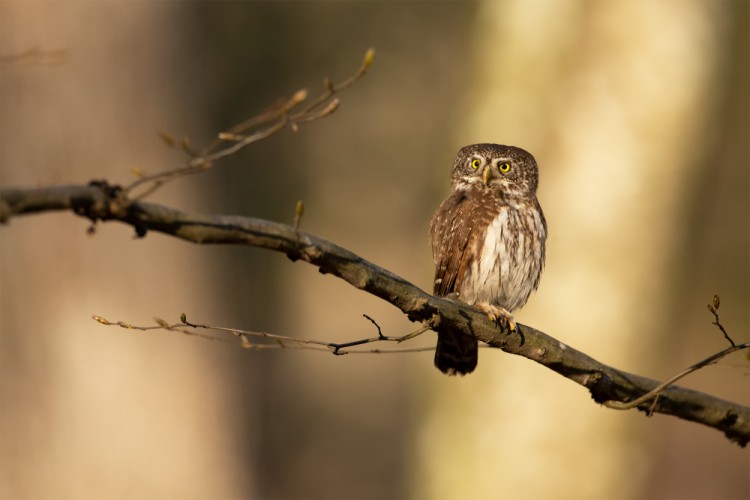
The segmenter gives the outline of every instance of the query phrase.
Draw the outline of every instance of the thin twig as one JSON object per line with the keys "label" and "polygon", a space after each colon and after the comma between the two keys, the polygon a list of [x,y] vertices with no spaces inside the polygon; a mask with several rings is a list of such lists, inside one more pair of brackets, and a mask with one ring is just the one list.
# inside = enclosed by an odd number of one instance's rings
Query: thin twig
{"label": "thin twig", "polygon": [[[349,87],[364,76],[374,60],[374,49],[368,49],[360,66],[354,74],[337,85],[325,80],[325,90],[307,106],[300,111],[293,113],[307,98],[307,91],[303,89],[299,91],[280,105],[275,105],[256,116],[242,122],[219,134],[211,144],[198,153],[191,149],[186,137],[180,144],[180,148],[191,157],[186,165],[154,174],[142,175],[120,191],[120,204],[125,207],[152,194],[166,183],[177,178],[202,172],[214,167],[217,161],[233,155],[250,145],[277,133],[287,127],[297,132],[300,124],[307,123],[325,118],[337,110],[340,104],[340,99],[333,97],[339,92]],[[160,137],[169,147],[178,147],[171,135],[165,132],[159,132]],[[150,186],[137,196],[128,198],[134,190],[145,184]],[[216,150],[227,142],[233,142],[230,146]],[[245,132],[256,127],[262,127],[252,133]]]}
{"label": "thin twig", "polygon": [[208,155],[220,145],[234,136],[240,137],[247,131],[251,129],[276,120],[281,116],[290,112],[296,108],[307,98],[308,93],[306,89],[301,89],[286,100],[281,99],[256,116],[235,125],[224,132],[217,134],[217,137],[196,156],[203,156]]}
{"label": "thin twig", "polygon": [[731,345],[730,347],[712,355],[705,359],[683,370],[645,394],[631,401],[626,402],[618,401],[605,401],[603,404],[609,408],[623,410],[631,409],[639,406],[654,397],[654,400],[648,413],[651,414],[658,400],[659,394],[680,379],[695,371],[715,362],[734,352],[750,347],[750,343],[738,345],[732,340],[722,325],[719,317],[718,310],[720,306],[720,297],[715,294],[712,300],[712,304],[707,305],[708,310],[713,314],[714,320],[712,324],[717,325]]}
{"label": "thin twig", "polygon": [[606,401],[602,404],[609,408],[621,410],[627,410],[637,407],[655,397],[679,380],[691,373],[715,362],[737,351],[750,348],[750,342],[734,345],[714,354],[683,370],[645,394],[636,399],[627,402],[617,401]]}
{"label": "thin twig", "polygon": [[298,120],[307,115],[316,109],[321,106],[337,93],[344,90],[352,85],[366,74],[374,59],[375,52],[373,48],[367,49],[367,51],[357,72],[342,82],[337,85],[333,84],[329,79],[324,79],[325,92],[319,96],[300,112],[293,116],[293,119]]}
{"label": "thin twig", "polygon": [[730,337],[720,321],[718,310],[720,306],[720,298],[716,293],[712,300],[712,304],[708,304],[707,307],[710,313],[714,316],[714,320],[712,324],[716,325],[720,330],[723,334],[725,338],[731,345],[731,346],[735,346],[735,343],[731,337]]}
{"label": "thin twig", "polygon": [[[413,338],[429,330],[429,328],[422,327],[403,336],[393,337],[383,335],[379,326],[369,315],[362,315],[375,325],[378,331],[378,336],[341,343],[293,337],[263,332],[208,325],[198,323],[188,322],[184,314],[180,317],[180,322],[171,324],[159,318],[154,318],[156,325],[146,326],[133,325],[122,321],[110,321],[101,316],[95,315],[91,318],[101,324],[109,326],[118,326],[125,329],[143,331],[156,330],[175,331],[185,334],[216,340],[228,340],[192,330],[203,329],[217,332],[228,333],[241,338],[243,348],[253,349],[268,348],[285,348],[306,349],[331,352],[336,355],[341,355],[355,353],[402,353],[434,350],[434,347],[426,347],[384,350],[380,349],[368,350],[353,350],[349,348],[376,342],[391,342],[400,343],[408,339]],[[273,340],[273,344],[254,343],[249,341],[250,338]]]}
{"label": "thin twig", "polygon": [[189,161],[186,166],[142,177],[123,188],[122,193],[123,200],[131,192],[142,184],[151,183],[150,187],[143,193],[131,199],[129,203],[143,199],[155,191],[167,182],[180,177],[201,172],[209,169],[213,166],[214,162],[235,154],[242,149],[253,143],[266,138],[280,131],[288,124],[287,116],[282,116],[278,122],[251,135],[245,136],[231,146],[211,154],[194,158]]}
{"label": "thin twig", "polygon": [[293,225],[295,229],[297,246],[299,244],[299,232],[301,220],[304,213],[304,204],[302,200],[298,200],[295,207],[295,212],[293,221]]}

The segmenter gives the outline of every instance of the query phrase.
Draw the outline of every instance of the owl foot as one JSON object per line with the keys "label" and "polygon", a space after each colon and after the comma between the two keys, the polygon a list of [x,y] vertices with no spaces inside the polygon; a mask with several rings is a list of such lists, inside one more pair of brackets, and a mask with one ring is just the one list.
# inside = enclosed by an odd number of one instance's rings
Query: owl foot
{"label": "owl foot", "polygon": [[503,308],[486,303],[478,303],[473,306],[475,307],[483,312],[488,316],[490,320],[498,324],[504,331],[515,332],[517,329],[517,325],[512,316],[508,311]]}

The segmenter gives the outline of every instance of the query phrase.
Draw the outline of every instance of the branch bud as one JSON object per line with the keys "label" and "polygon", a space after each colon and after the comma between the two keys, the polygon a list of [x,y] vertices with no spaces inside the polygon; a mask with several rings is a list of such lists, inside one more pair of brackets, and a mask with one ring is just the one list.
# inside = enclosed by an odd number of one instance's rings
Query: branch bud
{"label": "branch bud", "polygon": [[134,166],[129,169],[132,174],[136,177],[140,178],[144,177],[144,173],[141,168]]}
{"label": "branch bud", "polygon": [[170,147],[174,147],[175,143],[174,139],[172,135],[165,131],[157,131],[157,133],[160,138],[166,145]]}
{"label": "branch bud", "polygon": [[299,230],[299,226],[301,221],[301,219],[304,213],[304,205],[302,200],[298,200],[296,204],[295,210],[295,214],[293,223],[295,228],[295,230]]}
{"label": "branch bud", "polygon": [[104,325],[111,325],[111,322],[104,318],[100,316],[94,315],[92,315],[92,319]]}
{"label": "branch bud", "polygon": [[318,115],[316,118],[322,118],[327,116],[333,113],[339,108],[340,102],[339,98],[333,98],[328,104]]}
{"label": "branch bud", "polygon": [[308,94],[307,89],[301,89],[294,94],[290,100],[289,107],[293,107],[296,106],[302,102],[307,99]]}
{"label": "branch bud", "polygon": [[371,47],[367,51],[364,57],[363,62],[363,70],[366,70],[373,62],[375,53],[375,49]]}
{"label": "branch bud", "polygon": [[239,141],[242,139],[239,135],[229,132],[221,132],[217,135],[220,140],[233,141]]}

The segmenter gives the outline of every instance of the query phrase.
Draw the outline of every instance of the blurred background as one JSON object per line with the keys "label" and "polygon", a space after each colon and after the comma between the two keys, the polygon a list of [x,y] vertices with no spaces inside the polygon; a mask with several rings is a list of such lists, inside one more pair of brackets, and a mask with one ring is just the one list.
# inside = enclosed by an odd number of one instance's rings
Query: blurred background
{"label": "blurred background", "polygon": [[[204,145],[218,133],[305,86],[315,95],[326,76],[338,82],[353,72],[370,45],[378,50],[370,74],[343,94],[341,109],[329,118],[257,143],[204,175],[174,182],[150,200],[194,212],[246,215],[291,223],[298,198],[306,202],[302,228],[329,239],[429,290],[433,271],[426,229],[431,213],[448,191],[452,157],[461,146],[481,141],[520,145],[537,156],[541,178],[539,197],[549,223],[548,264],[539,289],[517,318],[615,367],[661,380],[727,345],[705,308],[714,293],[722,295],[721,321],[736,341],[748,341],[750,291],[750,124],[748,2],[515,1],[488,2],[0,2],[0,152],[0,181],[3,186],[51,186],[102,179],[126,184],[132,167],[152,172],[180,164],[184,158],[157,139],[159,129]],[[593,403],[584,389],[536,364],[489,349],[481,350],[478,371],[461,379],[444,377],[432,365],[432,353],[334,356],[310,351],[248,351],[231,344],[166,333],[139,333],[101,326],[90,315],[149,325],[155,315],[175,322],[183,311],[192,321],[341,342],[374,335],[367,313],[391,336],[415,329],[394,307],[280,254],[249,248],[190,245],[155,233],[136,240],[130,227],[108,223],[87,237],[87,221],[63,212],[15,219],[0,228],[0,498],[564,498],[750,498],[750,455],[713,430],[665,416],[607,410]],[[687,378],[683,384],[746,405],[750,404],[750,372],[746,358],[738,354]],[[63,53],[9,60],[34,48]],[[420,342],[435,343],[431,332]]]}

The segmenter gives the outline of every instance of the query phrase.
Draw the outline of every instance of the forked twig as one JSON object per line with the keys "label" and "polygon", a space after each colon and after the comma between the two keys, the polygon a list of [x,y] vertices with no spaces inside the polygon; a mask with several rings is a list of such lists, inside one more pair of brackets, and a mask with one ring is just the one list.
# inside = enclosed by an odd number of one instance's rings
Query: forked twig
{"label": "forked twig", "polygon": [[[307,89],[300,90],[287,100],[273,106],[256,116],[244,121],[217,135],[216,139],[205,148],[198,152],[192,149],[186,137],[180,142],[179,148],[189,155],[190,159],[183,166],[152,174],[145,174],[138,170],[133,170],[139,178],[123,188],[120,193],[120,202],[125,207],[148,196],[165,184],[177,178],[205,171],[215,166],[216,162],[234,154],[252,144],[277,133],[287,127],[297,132],[300,125],[327,117],[337,110],[340,104],[340,99],[333,97],[339,92],[349,87],[365,75],[374,59],[374,48],[367,51],[359,68],[353,75],[338,84],[333,84],[327,77],[324,81],[325,91],[300,111],[294,112],[308,97]],[[167,132],[159,132],[160,137],[169,147],[177,147],[177,142]],[[135,189],[148,184],[146,189],[136,196],[129,196]],[[228,143],[232,145],[222,147]]]}
{"label": "forked twig", "polygon": [[716,325],[722,333],[731,346],[735,346],[735,342],[733,340],[728,334],[723,325],[721,324],[718,312],[720,305],[720,297],[716,294],[712,298],[712,303],[707,305],[708,310],[714,316],[714,320],[712,324]]}
{"label": "forked twig", "polygon": [[713,295],[712,304],[707,305],[709,312],[713,313],[714,319],[713,324],[717,326],[731,345],[727,348],[708,357],[679,372],[669,379],[643,395],[633,400],[627,402],[617,401],[604,401],[604,406],[614,409],[623,410],[633,409],[654,398],[654,402],[649,412],[650,415],[660,393],[661,393],[680,379],[708,365],[715,363],[721,359],[737,351],[750,348],[750,342],[737,345],[730,337],[721,323],[718,312],[720,304],[720,299],[718,295]]}
{"label": "forked twig", "polygon": [[[378,342],[391,342],[400,343],[422,334],[430,329],[424,326],[403,336],[389,336],[383,335],[379,325],[369,315],[362,315],[367,319],[377,328],[378,336],[340,343],[293,337],[263,332],[216,326],[188,322],[185,314],[181,314],[180,322],[171,324],[160,318],[153,318],[157,325],[147,326],[138,326],[120,321],[112,322],[100,316],[95,315],[91,318],[103,325],[112,326],[118,326],[126,329],[144,331],[156,330],[175,331],[189,335],[194,335],[204,338],[227,341],[229,339],[195,331],[196,330],[207,330],[216,332],[229,333],[240,338],[242,347],[249,349],[287,348],[316,350],[330,352],[335,355],[340,355],[358,353],[396,353],[419,352],[434,350],[433,346],[402,349],[393,349],[353,350],[352,347]],[[257,342],[260,340],[273,341],[272,343]]]}
{"label": "forked twig", "polygon": [[627,402],[615,401],[607,401],[603,403],[606,407],[614,409],[623,410],[633,409],[650,400],[657,397],[661,393],[679,380],[693,372],[698,370],[708,365],[715,363],[728,355],[737,351],[750,348],[750,342],[731,346],[706,358],[683,370],[645,394],[636,399]]}

